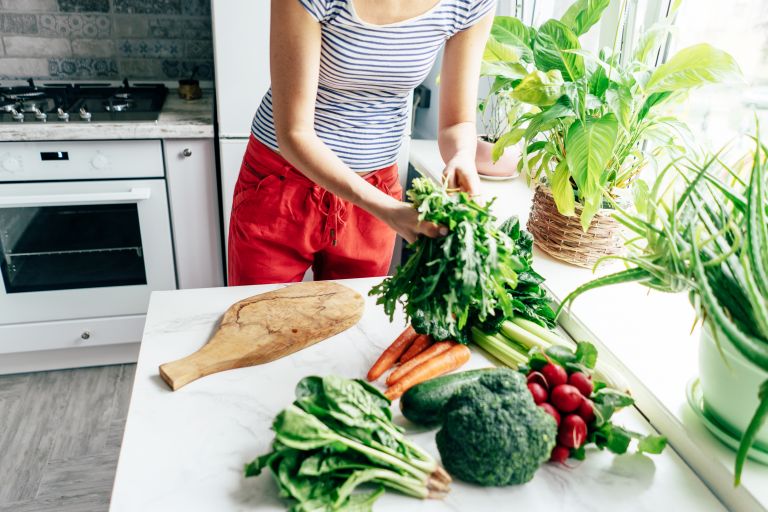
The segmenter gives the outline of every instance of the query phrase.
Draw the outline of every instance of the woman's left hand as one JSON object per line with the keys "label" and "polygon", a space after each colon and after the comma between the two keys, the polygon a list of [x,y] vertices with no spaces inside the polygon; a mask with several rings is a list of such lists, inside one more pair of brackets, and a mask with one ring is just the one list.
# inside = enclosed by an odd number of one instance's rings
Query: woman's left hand
{"label": "woman's left hand", "polygon": [[477,171],[473,155],[461,153],[457,153],[447,164],[443,172],[443,178],[449,188],[454,188],[472,195],[480,195],[480,180]]}

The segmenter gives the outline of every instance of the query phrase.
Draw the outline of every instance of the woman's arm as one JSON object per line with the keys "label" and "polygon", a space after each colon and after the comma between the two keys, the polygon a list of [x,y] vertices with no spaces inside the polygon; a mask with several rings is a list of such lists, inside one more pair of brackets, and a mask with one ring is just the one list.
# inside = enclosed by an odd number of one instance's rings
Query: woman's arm
{"label": "woman's arm", "polygon": [[297,0],[271,0],[270,59],[274,123],[281,155],[310,179],[322,187],[341,198],[351,202],[380,218],[411,243],[421,234],[434,237],[440,233],[440,228],[432,223],[419,223],[417,212],[409,205],[395,199],[373,186],[349,168],[317,135],[314,129],[314,115],[319,73],[321,41],[321,27]]}
{"label": "woman's arm", "polygon": [[490,12],[479,21],[469,28],[456,34],[446,42],[442,65],[440,91],[438,130],[438,142],[442,158],[447,163],[444,173],[450,187],[457,187],[471,194],[479,193],[480,183],[475,164],[475,156],[477,141],[476,124],[478,86],[483,49],[488,38],[494,15]]}

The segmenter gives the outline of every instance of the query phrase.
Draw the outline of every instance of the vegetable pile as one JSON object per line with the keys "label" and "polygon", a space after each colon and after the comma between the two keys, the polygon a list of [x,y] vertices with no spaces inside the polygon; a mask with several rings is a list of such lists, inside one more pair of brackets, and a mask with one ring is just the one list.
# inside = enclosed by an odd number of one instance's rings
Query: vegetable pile
{"label": "vegetable pile", "polygon": [[[301,380],[296,389],[296,400],[276,417],[272,427],[275,433],[271,452],[257,458],[245,467],[245,477],[257,476],[268,467],[279,487],[281,497],[295,499],[294,511],[369,510],[386,487],[417,498],[441,498],[448,492],[449,476],[430,455],[404,437],[403,430],[392,422],[389,400],[363,381],[333,376],[320,377],[310,376]],[[365,493],[353,493],[363,483],[376,485],[373,490]]]}
{"label": "vegetable pile", "polygon": [[433,239],[422,237],[408,247],[413,251],[406,262],[398,268],[395,274],[373,288],[369,294],[378,296],[377,303],[383,305],[386,313],[393,319],[398,302],[402,302],[405,314],[417,332],[430,335],[437,340],[452,340],[466,344],[469,340],[469,321],[476,318],[480,323],[500,309],[506,317],[513,313],[513,305],[507,290],[516,286],[518,278],[517,272],[525,269],[525,264],[515,253],[515,245],[508,235],[497,227],[489,210],[490,204],[481,206],[463,192],[452,194],[446,189],[425,178],[417,178],[407,194],[420,214],[420,220],[435,223],[449,228],[448,236]]}

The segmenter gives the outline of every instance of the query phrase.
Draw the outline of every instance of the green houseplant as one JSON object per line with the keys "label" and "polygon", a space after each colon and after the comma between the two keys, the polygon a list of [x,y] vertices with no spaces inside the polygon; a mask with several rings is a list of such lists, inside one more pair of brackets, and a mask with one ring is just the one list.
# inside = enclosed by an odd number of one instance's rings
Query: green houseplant
{"label": "green houseplant", "polygon": [[[616,217],[636,236],[628,244],[629,254],[622,258],[631,266],[626,270],[599,278],[580,287],[566,297],[561,308],[588,290],[616,283],[636,281],[647,287],[667,292],[687,291],[698,316],[704,321],[700,358],[701,379],[705,403],[722,422],[740,435],[741,442],[736,460],[735,483],[738,484],[745,459],[752,443],[768,447],[768,428],[762,427],[768,415],[768,187],[768,150],[758,142],[757,148],[744,168],[725,165],[718,154],[701,163],[679,158],[664,169],[651,188],[639,180],[635,187],[636,214],[620,210]],[[756,410],[753,415],[743,404],[751,404]],[[745,390],[744,383],[754,387]],[[684,187],[674,187],[682,181]]]}
{"label": "green houseplant", "polygon": [[616,49],[602,49],[596,54],[583,50],[579,38],[600,20],[611,0],[577,0],[559,20],[551,19],[535,29],[514,18],[500,16],[495,19],[486,50],[484,68],[498,75],[494,88],[511,91],[514,99],[532,106],[532,110],[516,118],[495,145],[495,154],[500,156],[505,147],[523,141],[520,169],[532,180],[545,182],[560,215],[568,217],[578,216],[582,230],[586,232],[598,211],[618,195],[660,150],[676,147],[680,134],[685,132],[684,125],[660,112],[660,107],[680,99],[693,88],[708,84],[740,79],[741,71],[730,55],[707,44],[701,44],[680,50],[660,66],[655,67],[655,59],[670,30],[666,22],[647,30],[632,55],[623,55]]}

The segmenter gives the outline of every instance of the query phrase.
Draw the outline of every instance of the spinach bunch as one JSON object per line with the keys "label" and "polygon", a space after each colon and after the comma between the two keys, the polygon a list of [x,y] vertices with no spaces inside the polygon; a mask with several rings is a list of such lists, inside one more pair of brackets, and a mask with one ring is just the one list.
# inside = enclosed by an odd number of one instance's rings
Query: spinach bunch
{"label": "spinach bunch", "polygon": [[[366,382],[334,376],[309,376],[298,383],[296,390],[296,400],[276,417],[273,423],[275,434],[271,452],[257,458],[245,467],[245,477],[257,476],[268,467],[279,487],[281,497],[296,499],[291,511],[370,510],[373,503],[387,487],[418,498],[442,497],[447,491],[450,478],[431,456],[404,437],[402,429],[392,423],[390,401]],[[372,491],[353,493],[363,483],[374,484]]]}
{"label": "spinach bunch", "polygon": [[394,275],[373,288],[369,295],[378,296],[377,302],[392,319],[399,303],[403,304],[405,314],[417,332],[430,335],[436,339],[467,343],[469,339],[469,321],[474,318],[483,321],[498,309],[509,317],[514,311],[508,289],[514,289],[518,281],[517,272],[525,268],[525,264],[515,253],[514,243],[507,234],[497,227],[489,205],[481,206],[463,192],[452,194],[425,177],[414,180],[408,196],[420,214],[420,219],[447,227],[449,231],[448,235],[436,239],[421,237],[409,247],[413,252],[406,262],[398,268]]}

